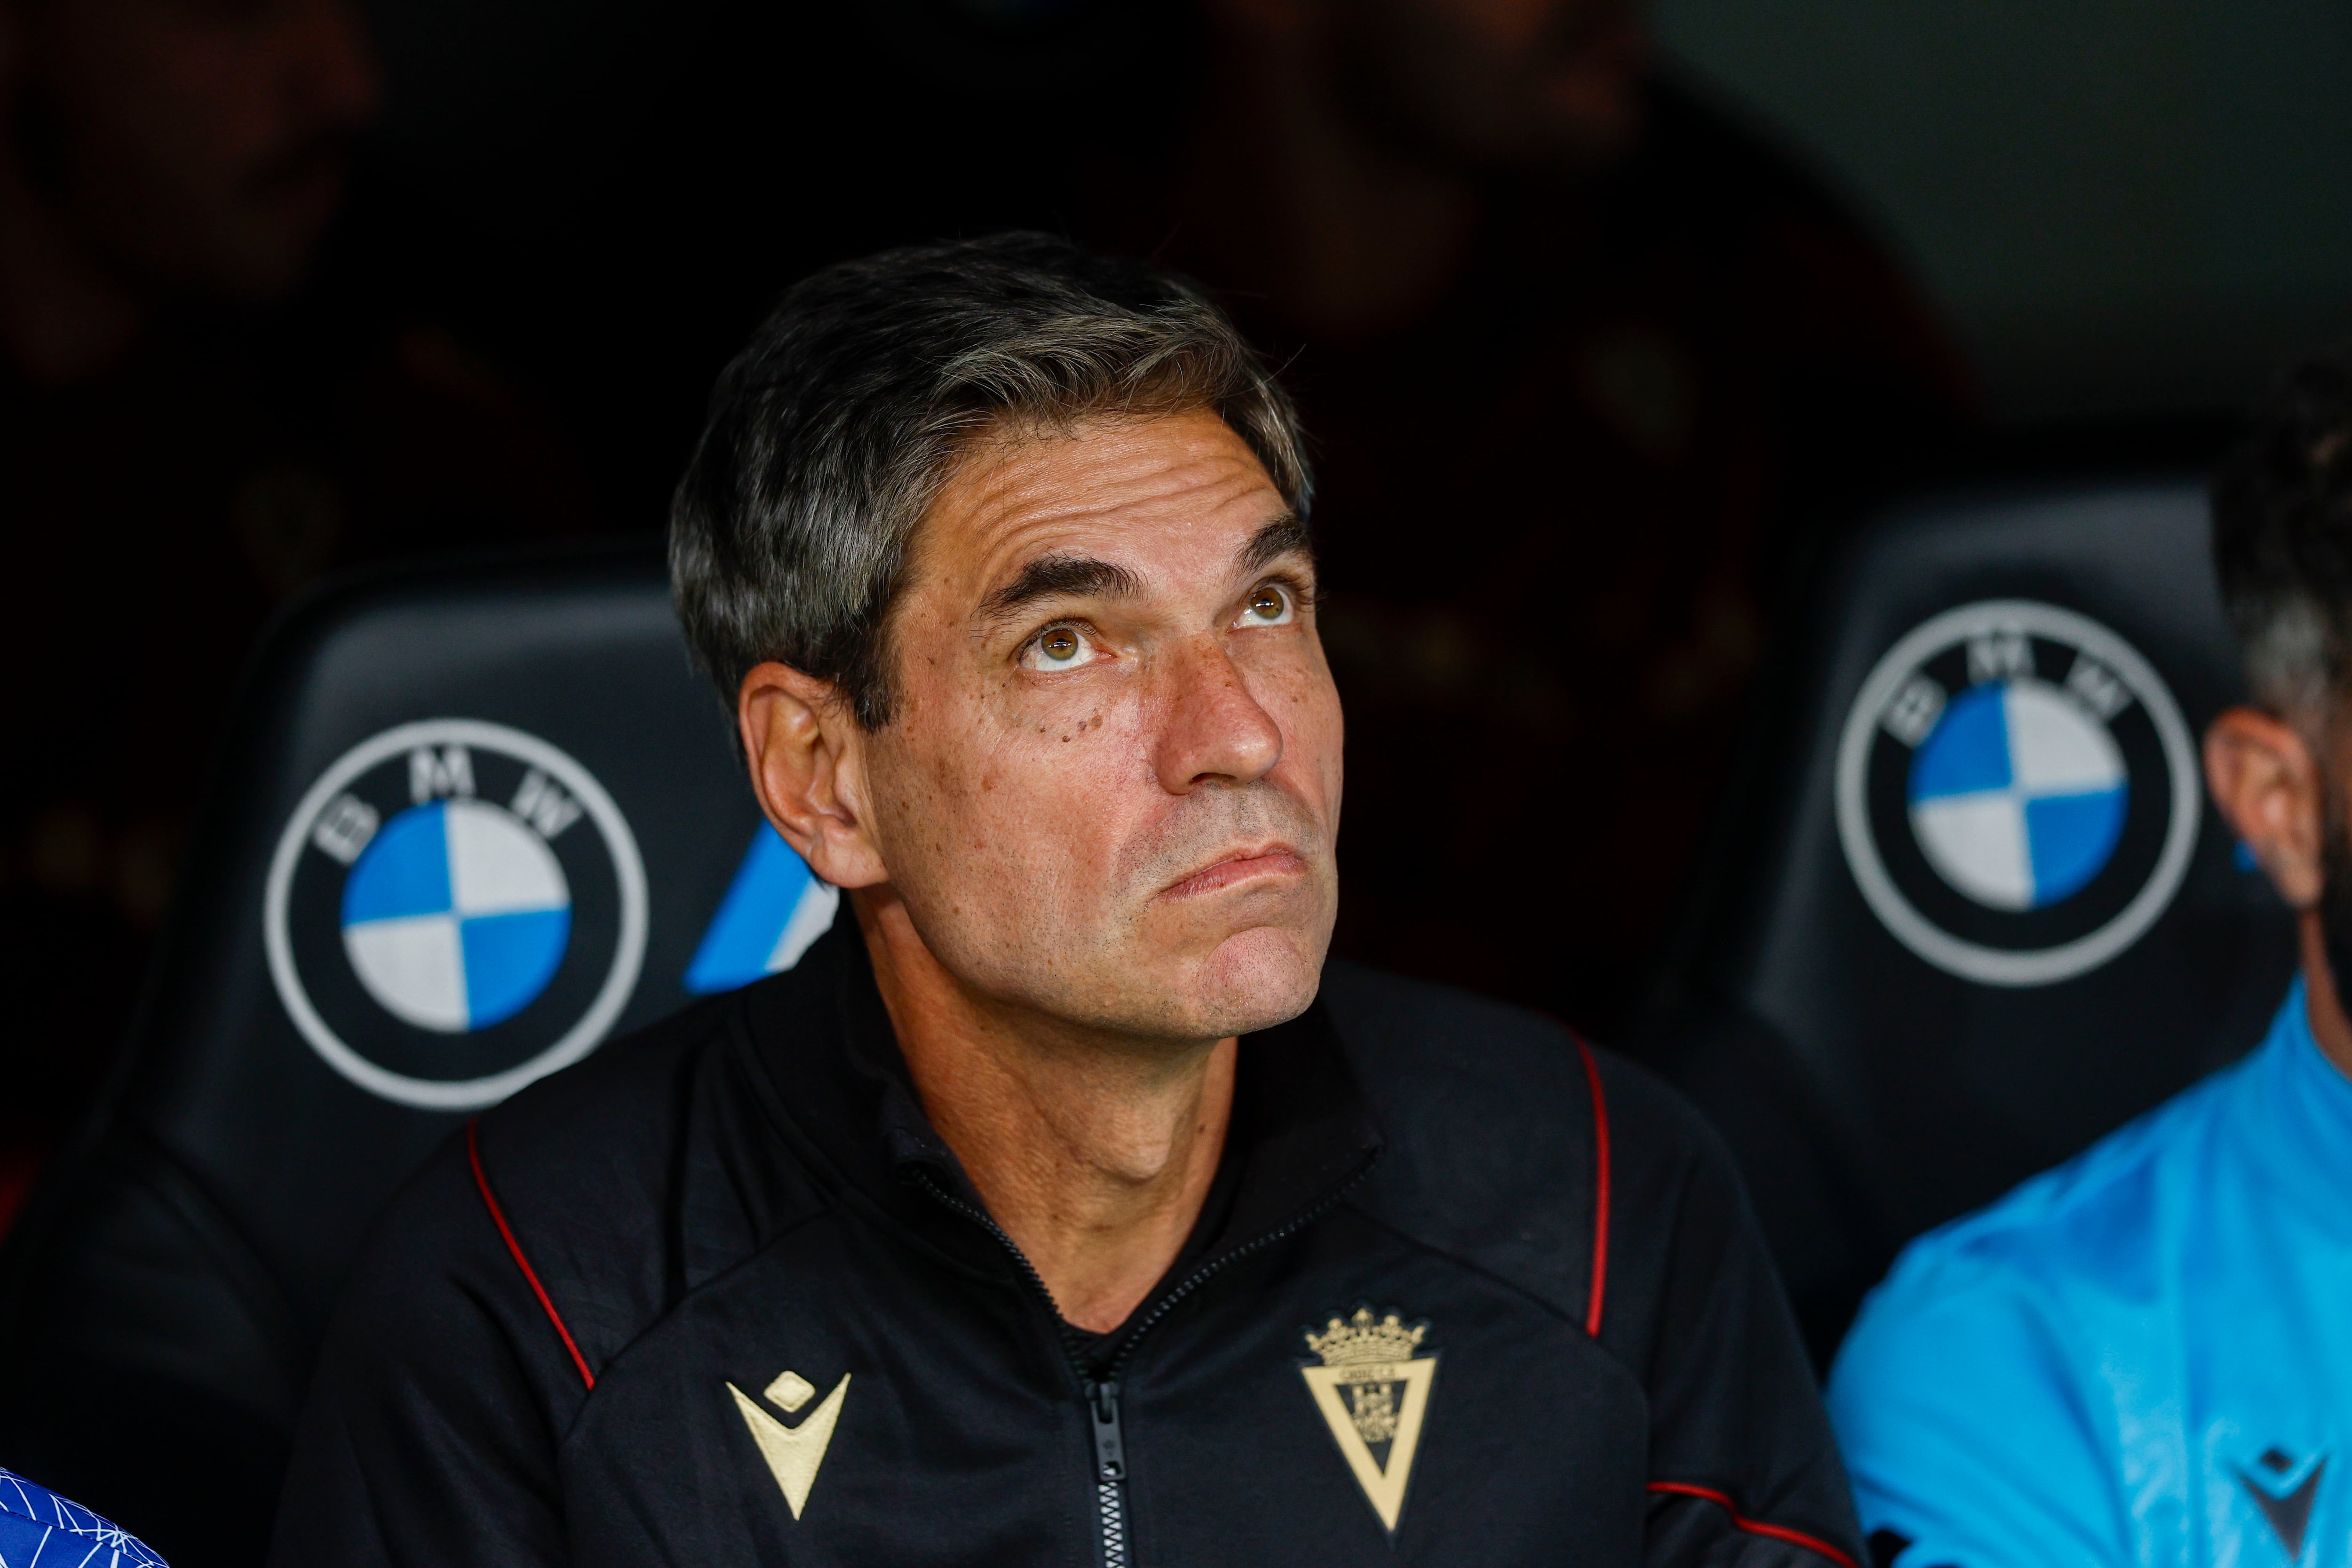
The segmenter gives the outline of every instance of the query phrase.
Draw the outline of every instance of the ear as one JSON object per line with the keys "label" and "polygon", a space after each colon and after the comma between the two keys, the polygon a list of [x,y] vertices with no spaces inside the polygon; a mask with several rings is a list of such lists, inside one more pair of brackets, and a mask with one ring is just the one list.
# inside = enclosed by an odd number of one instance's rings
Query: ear
{"label": "ear", "polygon": [[2309,746],[2296,729],[2258,710],[2238,706],[2222,712],[2209,728],[2203,743],[2207,784],[2220,810],[2249,848],[2284,900],[2299,911],[2315,906],[2324,882],[2323,852],[2326,803],[2322,772]]}
{"label": "ear", "polygon": [[819,878],[845,890],[871,886],[888,879],[879,851],[870,834],[865,784],[865,734],[834,685],[777,662],[766,662],[748,672],[738,691],[739,731],[754,792],[767,818]]}

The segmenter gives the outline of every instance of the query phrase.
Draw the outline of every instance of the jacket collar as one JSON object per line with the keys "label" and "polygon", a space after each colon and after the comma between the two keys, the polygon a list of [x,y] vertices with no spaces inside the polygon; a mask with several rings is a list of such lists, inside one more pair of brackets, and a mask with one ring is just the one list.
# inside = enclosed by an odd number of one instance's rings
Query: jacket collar
{"label": "jacket collar", "polygon": [[[793,970],[746,989],[748,1042],[783,1118],[847,1188],[959,1260],[992,1275],[1013,1268],[1003,1242],[940,1200],[941,1194],[984,1214],[985,1205],[923,1110],[897,1042],[855,922],[845,918],[809,949]],[[1234,1112],[1223,1159],[1243,1163],[1229,1218],[1202,1268],[1318,1214],[1379,1157],[1382,1136],[1330,1017],[1319,1000],[1297,1018],[1241,1039]]]}

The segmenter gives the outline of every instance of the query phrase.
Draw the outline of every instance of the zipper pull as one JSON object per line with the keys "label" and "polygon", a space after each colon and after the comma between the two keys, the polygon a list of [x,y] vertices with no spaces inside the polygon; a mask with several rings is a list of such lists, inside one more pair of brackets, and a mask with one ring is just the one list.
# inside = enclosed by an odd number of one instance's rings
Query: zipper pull
{"label": "zipper pull", "polygon": [[1089,1384],[1087,1393],[1091,1415],[1097,1480],[1100,1483],[1122,1483],[1126,1476],[1118,1402],[1118,1384],[1113,1380]]}

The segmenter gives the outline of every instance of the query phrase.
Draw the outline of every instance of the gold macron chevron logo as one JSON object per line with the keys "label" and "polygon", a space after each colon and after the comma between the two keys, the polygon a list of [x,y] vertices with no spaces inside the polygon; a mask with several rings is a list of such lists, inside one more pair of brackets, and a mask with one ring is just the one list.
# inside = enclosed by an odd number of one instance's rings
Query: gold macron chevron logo
{"label": "gold macron chevron logo", "polygon": [[[725,1384],[796,1521],[800,1519],[835,1431],[851,1377],[845,1372],[839,1383],[797,1427],[787,1426],[730,1382]],[[787,1415],[796,1414],[816,1394],[814,1386],[789,1368],[768,1385],[763,1395]]]}
{"label": "gold macron chevron logo", "polygon": [[1393,1310],[1377,1321],[1368,1307],[1360,1306],[1350,1319],[1331,1318],[1324,1333],[1307,1331],[1306,1343],[1323,1363],[1300,1367],[1308,1390],[1341,1455],[1383,1526],[1391,1535],[1397,1528],[1429,1404],[1438,1357],[1416,1354],[1429,1329],[1426,1322],[1407,1326]]}

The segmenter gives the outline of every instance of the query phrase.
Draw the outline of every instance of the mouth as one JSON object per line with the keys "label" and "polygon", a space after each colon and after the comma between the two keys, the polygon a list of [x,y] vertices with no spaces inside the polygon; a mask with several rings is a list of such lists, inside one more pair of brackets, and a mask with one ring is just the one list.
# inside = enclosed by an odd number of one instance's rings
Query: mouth
{"label": "mouth", "polygon": [[1304,858],[1288,845],[1277,843],[1234,851],[1191,873],[1161,890],[1161,898],[1181,899],[1217,892],[1259,880],[1306,876],[1309,868]]}

